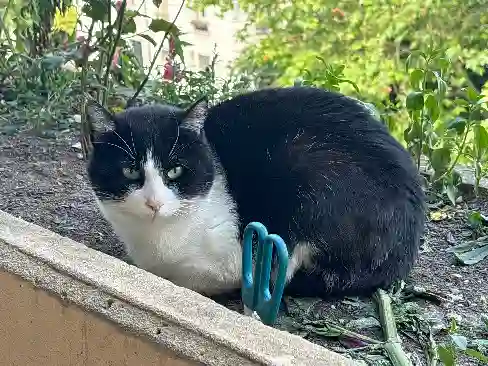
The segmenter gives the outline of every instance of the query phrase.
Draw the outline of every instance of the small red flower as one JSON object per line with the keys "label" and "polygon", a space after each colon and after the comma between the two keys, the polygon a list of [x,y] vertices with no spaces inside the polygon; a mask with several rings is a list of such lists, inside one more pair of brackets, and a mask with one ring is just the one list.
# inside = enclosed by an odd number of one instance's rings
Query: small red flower
{"label": "small red flower", "polygon": [[345,14],[341,9],[336,7],[337,8],[332,9],[332,13],[336,15],[340,15],[338,16],[343,17],[345,16]]}
{"label": "small red flower", "polygon": [[172,61],[168,59],[164,66],[163,79],[168,80],[172,80],[173,78],[173,66],[171,62]]}
{"label": "small red flower", "polygon": [[117,0],[115,4],[116,10],[118,11],[120,10],[122,6],[122,2],[121,0]]}
{"label": "small red flower", "polygon": [[268,55],[264,55],[263,57],[263,61],[266,62],[269,60],[269,56]]}

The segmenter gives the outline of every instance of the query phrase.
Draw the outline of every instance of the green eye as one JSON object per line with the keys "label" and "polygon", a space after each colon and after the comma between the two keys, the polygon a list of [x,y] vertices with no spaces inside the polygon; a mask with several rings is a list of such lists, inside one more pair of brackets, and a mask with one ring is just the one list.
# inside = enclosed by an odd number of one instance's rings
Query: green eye
{"label": "green eye", "polygon": [[175,180],[179,178],[182,175],[183,171],[183,167],[179,166],[177,166],[167,171],[167,177],[171,180]]}
{"label": "green eye", "polygon": [[135,180],[139,178],[140,176],[140,172],[137,170],[130,168],[123,168],[123,173],[126,178],[131,180]]}

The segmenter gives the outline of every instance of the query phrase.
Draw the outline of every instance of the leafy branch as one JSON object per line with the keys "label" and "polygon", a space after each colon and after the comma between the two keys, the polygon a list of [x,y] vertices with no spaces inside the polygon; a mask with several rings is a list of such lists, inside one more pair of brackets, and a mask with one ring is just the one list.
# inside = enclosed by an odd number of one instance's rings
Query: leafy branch
{"label": "leafy branch", "polygon": [[148,81],[152,71],[156,63],[160,53],[163,48],[164,43],[170,34],[173,36],[177,36],[179,32],[175,26],[175,23],[179,16],[185,4],[185,0],[182,0],[176,15],[166,31],[157,51],[154,56],[151,62],[150,66],[144,79],[137,89],[133,96],[128,100],[127,105],[128,107],[132,106],[135,102],[138,96]]}

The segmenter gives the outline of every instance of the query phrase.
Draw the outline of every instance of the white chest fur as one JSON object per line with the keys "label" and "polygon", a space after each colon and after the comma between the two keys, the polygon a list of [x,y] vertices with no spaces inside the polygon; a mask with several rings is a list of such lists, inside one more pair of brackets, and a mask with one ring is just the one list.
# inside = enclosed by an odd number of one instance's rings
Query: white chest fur
{"label": "white chest fur", "polygon": [[172,216],[151,218],[146,215],[137,215],[138,209],[131,210],[132,201],[117,203],[106,201],[98,201],[100,209],[124,244],[129,255],[137,266],[169,280],[176,284],[207,295],[211,295],[239,287],[241,272],[241,246],[238,240],[238,226],[234,211],[234,203],[225,191],[222,179],[218,179],[214,184],[208,196],[194,201],[190,209],[186,212]]}

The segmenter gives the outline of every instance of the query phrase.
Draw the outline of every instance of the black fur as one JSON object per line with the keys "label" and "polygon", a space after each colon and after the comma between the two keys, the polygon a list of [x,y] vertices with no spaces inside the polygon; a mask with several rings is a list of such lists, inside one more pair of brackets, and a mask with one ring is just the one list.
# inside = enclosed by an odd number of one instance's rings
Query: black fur
{"label": "black fur", "polygon": [[[210,188],[216,169],[222,168],[227,178],[229,191],[237,205],[241,231],[251,221],[263,222],[271,233],[279,234],[288,244],[290,255],[297,243],[308,242],[316,249],[313,270],[298,272],[286,289],[288,294],[323,297],[368,294],[380,287],[386,288],[395,280],[406,277],[416,260],[424,224],[424,197],[417,172],[409,154],[369,112],[356,101],[336,93],[307,87],[260,90],[243,95],[210,108],[205,118],[205,106],[201,103],[186,110],[169,106],[134,107],[114,117],[115,131],[138,153],[133,158],[113,145],[125,146],[113,131],[103,133],[96,138],[94,151],[88,171],[95,191],[100,197],[119,199],[131,188],[121,172],[121,166],[138,168],[149,145],[154,147],[159,158],[169,170],[175,163],[169,160],[171,149],[178,148],[178,162],[188,168],[188,175],[177,190],[186,196],[205,195]],[[212,159],[212,153],[217,156],[219,163]],[[204,120],[203,133],[200,129]]]}
{"label": "black fur", "polygon": [[409,154],[389,133],[387,129],[354,100],[335,93],[313,88],[285,88],[262,90],[234,98],[210,109],[205,125],[205,134],[217,154],[226,173],[230,192],[237,203],[242,228],[251,221],[258,221],[266,225],[269,231],[280,235],[288,245],[290,254],[296,243],[304,241],[312,243],[319,252],[315,259],[315,269],[312,273],[298,272],[286,289],[288,293],[306,296],[323,296],[368,294],[380,287],[387,287],[395,280],[406,276],[416,260],[424,224],[424,197],[417,172]]}

